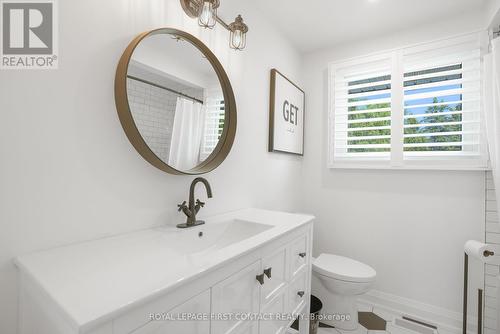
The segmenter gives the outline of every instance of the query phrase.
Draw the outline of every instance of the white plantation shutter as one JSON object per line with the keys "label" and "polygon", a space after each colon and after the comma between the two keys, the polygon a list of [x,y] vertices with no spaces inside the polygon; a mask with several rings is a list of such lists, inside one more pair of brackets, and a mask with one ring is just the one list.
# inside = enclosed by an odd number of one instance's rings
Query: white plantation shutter
{"label": "white plantation shutter", "polygon": [[225,107],[223,93],[219,90],[212,90],[208,92],[205,101],[205,125],[201,148],[200,160],[203,161],[213,152],[218,143],[224,127]]}
{"label": "white plantation shutter", "polygon": [[373,167],[467,169],[483,169],[488,166],[481,108],[481,51],[479,34],[472,34],[463,37],[401,49],[377,56],[363,57],[330,65],[329,152],[329,167],[368,168]]}
{"label": "white plantation shutter", "polygon": [[389,160],[391,144],[391,63],[389,57],[381,56],[360,63],[356,61],[340,64],[331,69],[336,73],[331,82],[332,96],[334,108],[331,124],[334,130],[331,140],[333,147],[333,159],[338,160],[350,161],[358,159],[375,160]]}
{"label": "white plantation shutter", "polygon": [[406,49],[403,56],[404,74],[404,157],[409,160],[426,159],[479,159],[483,153],[481,121],[481,53],[479,40],[477,35],[443,42],[430,48],[426,46]]}

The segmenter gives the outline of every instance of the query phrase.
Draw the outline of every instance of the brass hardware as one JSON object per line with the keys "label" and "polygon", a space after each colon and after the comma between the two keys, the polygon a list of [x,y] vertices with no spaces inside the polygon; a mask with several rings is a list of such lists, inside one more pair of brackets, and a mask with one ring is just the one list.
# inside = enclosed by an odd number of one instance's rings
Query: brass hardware
{"label": "brass hardware", "polygon": [[[467,333],[468,307],[468,290],[469,268],[469,257],[467,253],[464,253],[464,277],[463,300],[463,310],[462,317],[463,315],[462,326],[462,333],[465,334]],[[478,334],[482,334],[483,320],[483,296],[484,292],[482,289],[478,289],[478,318],[477,316],[478,324]],[[493,256],[495,252],[486,251],[482,254],[486,257]]]}
{"label": "brass hardware", "polygon": [[212,198],[212,192],[211,187],[208,181],[204,178],[198,177],[191,183],[189,195],[189,206],[186,205],[186,201],[179,205],[178,206],[178,212],[182,211],[186,215],[187,219],[186,223],[177,225],[178,228],[187,228],[202,225],[206,222],[196,220],[196,216],[200,209],[206,204],[197,199],[195,204],[194,193],[195,187],[197,183],[202,183],[205,187],[207,194],[207,198]]}
{"label": "brass hardware", "polygon": [[490,257],[495,255],[495,253],[491,251],[485,250],[487,251],[484,251],[483,255],[486,257]]}
{"label": "brass hardware", "polygon": [[298,290],[297,295],[302,298],[305,294],[305,292],[303,291],[299,291]]}
{"label": "brass hardware", "polygon": [[201,8],[201,4],[197,1],[187,0],[181,0],[181,5],[186,14],[191,18],[196,18],[199,16]]}
{"label": "brass hardware", "polygon": [[[220,0],[180,0],[182,7],[187,16],[193,19],[199,19],[204,5],[204,1],[210,2],[214,11],[215,20],[224,28],[230,32],[230,47],[236,50],[243,50],[246,45],[246,34],[249,30],[248,26],[244,23],[241,15],[238,15],[235,19],[235,21],[229,24],[225,22],[217,15],[217,11],[220,5]],[[242,43],[240,45],[236,45],[235,43],[236,39]],[[238,38],[234,38],[234,34],[238,34]],[[211,25],[210,28],[214,28]],[[242,34],[236,33],[238,32]]]}
{"label": "brass hardware", "polygon": [[272,267],[270,267],[264,270],[264,273],[270,280],[271,276]]}
{"label": "brass hardware", "polygon": [[238,15],[235,20],[235,21],[228,25],[229,29],[230,30],[234,32],[236,30],[240,30],[244,33],[247,33],[249,29],[247,25],[243,22],[243,19],[241,15]]}
{"label": "brass hardware", "polygon": [[176,225],[177,228],[179,228],[183,229],[197,226],[204,225],[205,223],[205,221],[201,221],[202,220],[198,221],[193,222],[195,223],[190,224],[184,223]]}
{"label": "brass hardware", "polygon": [[[235,138],[237,119],[236,101],[232,87],[229,78],[222,65],[210,49],[201,41],[189,33],[179,30],[171,28],[161,28],[142,33],[135,38],[128,46],[124,52],[119,62],[116,73],[115,80],[115,102],[119,118],[127,137],[138,153],[147,161],[152,165],[161,170],[168,173],[178,175],[198,175],[207,173],[215,169],[225,160],[231,149]],[[225,111],[224,128],[219,141],[216,147],[206,160],[199,165],[190,170],[186,171],[177,170],[158,157],[147,144],[138,129],[134,120],[129,104],[127,90],[127,74],[130,61],[135,50],[138,46],[145,38],[161,34],[165,34],[178,37],[194,46],[206,57],[213,67],[216,73],[222,88],[224,97]]]}
{"label": "brass hardware", "polygon": [[[203,0],[180,0],[182,8],[186,14],[187,15],[191,18],[198,18],[201,13],[201,11],[203,7]],[[209,0],[212,4],[213,8],[216,9],[220,6],[220,0]]]}
{"label": "brass hardware", "polygon": [[238,15],[233,23],[229,24],[230,36],[230,47],[235,50],[243,50],[246,46],[246,35],[248,31],[248,26],[244,23],[241,15]]}
{"label": "brass hardware", "polygon": [[183,93],[167,87],[157,84],[153,82],[136,77],[135,76],[127,75],[127,78],[136,81],[144,83],[150,86],[152,86],[160,89],[165,90],[178,96],[180,96],[192,101],[197,102],[203,105],[204,101],[199,99]]}
{"label": "brass hardware", "polygon": [[184,202],[182,203],[176,206],[178,206],[178,212],[179,212],[183,211],[187,209],[186,201],[182,201]]}
{"label": "brass hardware", "polygon": [[468,298],[468,265],[469,261],[467,253],[464,253],[464,275],[463,302],[463,310],[462,314],[463,318],[462,323],[462,334],[467,334],[467,326]]}
{"label": "brass hardware", "polygon": [[484,292],[482,289],[478,289],[478,306],[477,310],[478,314],[477,319],[478,317],[477,330],[477,334],[482,334],[483,328],[483,296]]}
{"label": "brass hardware", "polygon": [[306,253],[304,252],[298,254],[301,258],[305,258],[306,257]]}
{"label": "brass hardware", "polygon": [[261,275],[257,275],[256,278],[258,282],[262,285],[264,284],[264,274],[259,274]]}

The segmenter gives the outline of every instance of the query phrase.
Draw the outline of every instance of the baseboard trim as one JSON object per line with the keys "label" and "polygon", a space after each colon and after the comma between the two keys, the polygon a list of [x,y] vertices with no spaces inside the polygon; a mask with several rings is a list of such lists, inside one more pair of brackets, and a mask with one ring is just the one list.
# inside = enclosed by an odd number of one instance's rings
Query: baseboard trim
{"label": "baseboard trim", "polygon": [[[373,306],[374,310],[379,309],[383,312],[393,315],[395,317],[400,317],[405,316],[437,326],[441,334],[441,330],[453,334],[462,334],[462,317],[461,313],[452,311],[406,298],[374,290],[359,298],[359,302]],[[468,316],[468,333],[477,333],[477,316]]]}

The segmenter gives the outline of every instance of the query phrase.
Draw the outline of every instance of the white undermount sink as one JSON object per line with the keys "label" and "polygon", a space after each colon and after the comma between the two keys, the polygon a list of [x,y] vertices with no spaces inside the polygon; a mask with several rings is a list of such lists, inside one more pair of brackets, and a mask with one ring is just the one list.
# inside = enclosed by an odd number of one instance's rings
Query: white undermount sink
{"label": "white undermount sink", "polygon": [[178,230],[177,233],[171,233],[165,234],[163,241],[174,250],[184,255],[189,254],[194,255],[201,252],[205,255],[207,252],[216,251],[224,248],[257,235],[272,228],[272,225],[262,224],[236,219],[213,224],[207,224],[184,230]]}

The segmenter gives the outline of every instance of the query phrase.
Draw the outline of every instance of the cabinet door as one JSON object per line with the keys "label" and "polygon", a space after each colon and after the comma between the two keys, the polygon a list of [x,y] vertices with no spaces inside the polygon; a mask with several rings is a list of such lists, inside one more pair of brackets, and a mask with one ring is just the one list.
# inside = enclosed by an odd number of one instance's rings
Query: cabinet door
{"label": "cabinet door", "polygon": [[[259,334],[281,334],[285,332],[288,326],[288,325],[292,321],[285,318],[287,311],[287,294],[287,290],[282,290],[274,299],[270,301],[266,307],[261,313],[262,317],[259,322]],[[278,314],[281,317],[277,317]]]}
{"label": "cabinet door", "polygon": [[264,305],[270,302],[273,298],[277,296],[285,286],[287,281],[287,254],[288,256],[286,247],[282,247],[270,255],[262,259],[262,267],[265,274],[264,279],[264,283],[262,286],[261,294],[262,304]]}
{"label": "cabinet door", "polygon": [[[212,310],[213,316],[211,324],[212,329],[211,334],[235,334],[242,330],[242,327],[248,325],[249,321],[238,316],[249,314],[258,314],[260,301],[260,284],[255,277],[261,274],[261,261],[258,261],[239,272],[220,282],[212,288]],[[230,318],[226,318],[229,314]]]}
{"label": "cabinet door", "polygon": [[300,271],[306,267],[308,263],[308,259],[310,258],[310,254],[307,254],[308,250],[308,235],[304,235],[291,243],[290,260],[290,265],[291,277],[293,278],[298,275]]}
{"label": "cabinet door", "polygon": [[255,322],[252,322],[248,325],[243,327],[241,330],[242,331],[237,331],[237,334],[266,334],[262,332],[259,332],[259,329],[258,322],[254,321]]}
{"label": "cabinet door", "polygon": [[[163,314],[157,314],[155,319],[132,333],[135,334],[170,334],[174,333],[193,334],[210,334],[210,322],[209,318],[210,310],[210,290],[207,291],[189,300],[183,304]],[[202,318],[194,319],[189,317],[193,316],[204,316],[207,318]]]}

